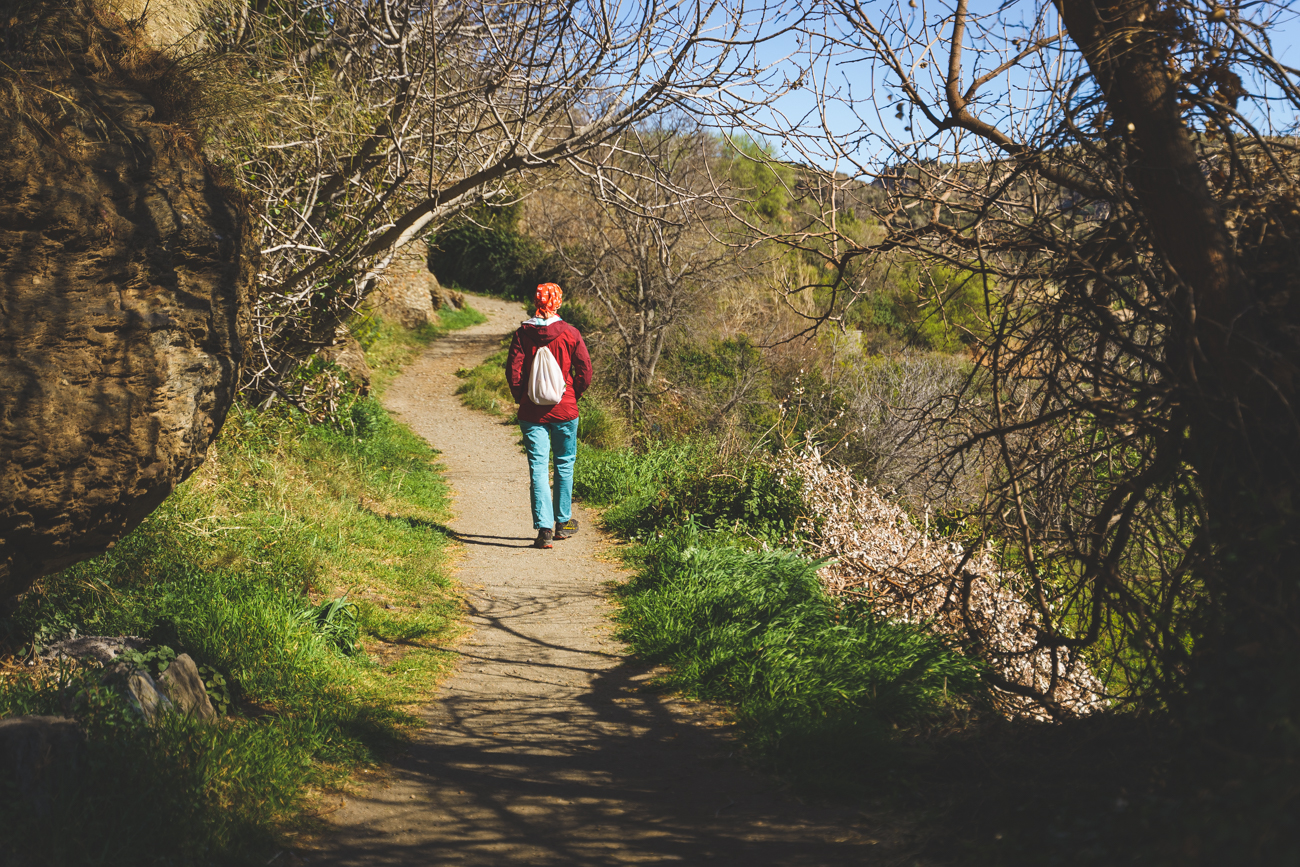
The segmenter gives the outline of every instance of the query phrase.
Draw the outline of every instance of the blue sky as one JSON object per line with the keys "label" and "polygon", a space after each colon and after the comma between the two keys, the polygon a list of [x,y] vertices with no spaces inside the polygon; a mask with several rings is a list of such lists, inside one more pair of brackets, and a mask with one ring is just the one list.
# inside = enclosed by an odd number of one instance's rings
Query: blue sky
{"label": "blue sky", "polygon": [[[864,62],[852,62],[852,57],[843,57],[838,64],[821,64],[815,75],[841,91],[841,100],[828,105],[826,123],[839,141],[851,141],[865,133],[867,137],[858,153],[863,162],[871,163],[873,152],[880,149],[879,134],[884,132],[904,140],[929,133],[923,120],[914,125],[914,133],[907,132],[908,119],[898,120],[883,98],[879,110],[870,97],[884,83],[879,70]],[[762,46],[758,56],[765,66],[771,66],[769,79],[778,83],[797,74],[799,47],[796,35],[788,34]],[[1288,4],[1280,7],[1282,23],[1272,33],[1274,56],[1292,66],[1300,65],[1300,15]],[[798,120],[808,125],[818,106],[810,90],[800,89],[792,91],[775,102],[773,107],[785,117],[771,122],[772,128]],[[827,168],[833,167],[829,157],[789,146],[776,136],[769,134],[768,139],[781,157],[797,161],[813,161]],[[1021,15],[1032,14],[1033,3],[1023,2],[1004,5],[1003,19],[1014,28]],[[1001,96],[1009,89],[1023,91],[1028,76],[1018,76],[987,85]],[[917,16],[928,11],[931,22],[947,12],[946,6],[924,1],[916,10],[902,9],[909,14]],[[971,12],[991,11],[998,7],[987,0],[972,0]],[[1275,127],[1296,123],[1290,113],[1273,119]],[[966,42],[969,54],[978,46],[969,37]],[[943,45],[935,45],[932,49],[943,58]],[[762,118],[762,114],[751,113],[750,119]],[[871,4],[870,9],[880,8],[886,4]],[[936,71],[932,63],[925,75]],[[851,171],[849,166],[841,165],[840,169]]]}

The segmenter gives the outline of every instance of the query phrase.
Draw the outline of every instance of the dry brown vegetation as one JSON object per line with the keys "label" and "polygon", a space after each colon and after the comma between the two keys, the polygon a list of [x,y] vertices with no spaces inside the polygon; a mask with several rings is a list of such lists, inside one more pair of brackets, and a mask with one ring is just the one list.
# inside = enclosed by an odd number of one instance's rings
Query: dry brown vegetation
{"label": "dry brown vegetation", "polygon": [[1079,652],[1064,652],[1040,645],[1038,638],[1042,625],[1033,607],[1025,601],[1029,589],[1025,578],[1000,563],[995,549],[931,529],[928,509],[919,525],[916,518],[877,490],[856,480],[850,471],[827,464],[814,448],[799,454],[787,454],[778,467],[800,482],[809,515],[801,521],[810,554],[830,561],[818,572],[829,594],[865,598],[883,615],[925,625],[942,635],[955,636],[965,652],[988,664],[995,706],[1005,715],[1042,719],[1088,714],[1108,708],[1107,689],[1091,670],[1086,656]]}

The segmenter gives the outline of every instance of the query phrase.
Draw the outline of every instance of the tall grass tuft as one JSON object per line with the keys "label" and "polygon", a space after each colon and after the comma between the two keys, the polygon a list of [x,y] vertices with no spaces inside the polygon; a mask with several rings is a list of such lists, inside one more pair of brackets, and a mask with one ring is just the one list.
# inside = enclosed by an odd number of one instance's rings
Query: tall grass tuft
{"label": "tall grass tuft", "polygon": [[458,370],[455,375],[463,381],[455,392],[469,408],[513,419],[515,411],[515,404],[507,383],[504,368],[507,352],[507,348],[502,348],[475,367]]}
{"label": "tall grass tuft", "polygon": [[834,602],[825,595],[815,574],[819,564],[784,550],[747,550],[690,527],[673,531],[648,546],[641,573],[621,588],[620,634],[645,661],[670,667],[661,682],[697,697],[733,704],[748,749],[800,780],[834,788],[854,788],[885,763],[891,731],[945,717],[979,688],[979,666],[918,625],[887,621],[862,604]]}
{"label": "tall grass tuft", "polygon": [[822,791],[865,788],[891,758],[894,731],[947,720],[983,699],[979,665],[921,624],[886,620],[861,601],[829,598],[816,575],[821,563],[775,545],[793,541],[795,519],[805,511],[800,489],[781,480],[765,462],[747,462],[722,456],[711,441],[659,443],[642,452],[582,449],[577,466],[576,490],[590,503],[605,505],[604,523],[637,544],[626,551],[638,574],[618,588],[620,635],[644,661],[666,667],[662,685],[733,706],[745,747],[785,775]]}

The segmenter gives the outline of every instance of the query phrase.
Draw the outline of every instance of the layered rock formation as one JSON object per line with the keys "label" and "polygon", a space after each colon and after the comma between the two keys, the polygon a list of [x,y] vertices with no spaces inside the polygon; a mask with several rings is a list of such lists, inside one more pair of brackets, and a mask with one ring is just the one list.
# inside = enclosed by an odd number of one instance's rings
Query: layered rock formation
{"label": "layered rock formation", "polygon": [[410,242],[397,252],[382,277],[379,286],[370,296],[369,303],[381,316],[401,322],[405,327],[414,328],[436,321],[435,311],[442,306],[460,307],[464,302],[463,295],[444,289],[428,267],[428,245],[419,239]]}
{"label": "layered rock formation", "polygon": [[[184,129],[170,124],[140,92],[73,59],[44,57],[23,44],[21,28],[11,23],[10,41],[29,51],[4,58],[22,76],[0,105],[0,410],[0,599],[23,591],[36,578],[103,551],[142,520],[201,463],[233,400],[248,330],[248,295],[255,275],[257,253],[245,204],[199,156]],[[96,31],[100,54],[112,54],[112,37]],[[83,34],[58,35],[73,47]],[[32,39],[51,23],[35,21]]]}

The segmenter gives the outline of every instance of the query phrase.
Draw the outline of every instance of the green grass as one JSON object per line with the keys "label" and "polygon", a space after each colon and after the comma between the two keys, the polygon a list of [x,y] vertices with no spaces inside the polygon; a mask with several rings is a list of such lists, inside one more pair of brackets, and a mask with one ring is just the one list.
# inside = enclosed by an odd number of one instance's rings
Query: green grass
{"label": "green grass", "polygon": [[660,683],[693,696],[720,701],[734,708],[745,748],[788,777],[824,792],[861,790],[890,762],[895,729],[915,728],[950,719],[980,698],[979,667],[921,625],[883,620],[862,603],[828,598],[815,575],[820,564],[776,545],[794,540],[795,521],[802,511],[799,487],[777,478],[765,465],[722,457],[713,442],[661,443],[641,452],[582,449],[577,465],[575,491],[589,502],[606,506],[604,524],[637,544],[624,551],[638,573],[619,588],[621,636],[643,660],[667,667]]}
{"label": "green grass", "polygon": [[444,308],[438,310],[439,321],[437,325],[430,324],[413,330],[375,316],[363,317],[354,327],[359,340],[366,349],[367,359],[372,369],[372,381],[377,392],[381,393],[393,378],[428,345],[451,332],[487,322],[486,316],[468,304],[459,310]]}
{"label": "green grass", "polygon": [[604,450],[615,450],[627,447],[631,439],[629,426],[622,412],[615,408],[613,399],[598,386],[585,393],[579,402],[580,420],[577,434],[579,442],[587,446]]}
{"label": "green grass", "polygon": [[[458,633],[461,603],[447,573],[446,488],[433,450],[367,397],[354,402],[335,426],[311,425],[287,407],[264,414],[236,405],[204,467],[110,552],[40,581],[0,623],[0,637],[12,652],[67,634],[136,634],[194,657],[215,692],[217,675],[229,684],[232,713],[212,725],[172,719],[156,727],[144,726],[123,703],[119,682],[90,667],[8,665],[0,670],[0,716],[74,710],[88,737],[72,783],[41,810],[0,783],[6,821],[0,824],[0,863],[21,865],[265,863],[276,841],[313,807],[313,792],[346,783],[350,771],[381,759],[415,722],[406,709],[426,697],[451,662],[442,646]],[[386,340],[379,336],[380,358],[398,359],[425,340],[419,335]]]}
{"label": "green grass", "polygon": [[581,446],[575,472],[575,493],[591,504],[608,507],[603,516],[606,525],[627,538],[639,541],[649,532],[693,523],[709,530],[724,530],[739,536],[779,544],[794,538],[796,523],[804,513],[798,483],[779,479],[766,464],[721,454],[718,442],[708,439],[654,443],[640,451],[626,448],[610,450]]}
{"label": "green grass", "polygon": [[702,533],[688,526],[648,545],[639,574],[621,587],[620,635],[644,661],[669,667],[660,683],[700,698],[719,700],[734,707],[746,747],[783,773],[821,788],[853,790],[867,784],[890,756],[889,737],[892,730],[941,719],[979,688],[978,666],[919,626],[880,619],[865,605],[828,599],[815,575],[819,564],[786,550],[748,550],[723,535]]}
{"label": "green grass", "polygon": [[516,405],[507,383],[504,368],[508,348],[508,344],[473,368],[462,368],[455,373],[462,381],[455,393],[460,396],[463,404],[470,408],[514,420]]}

